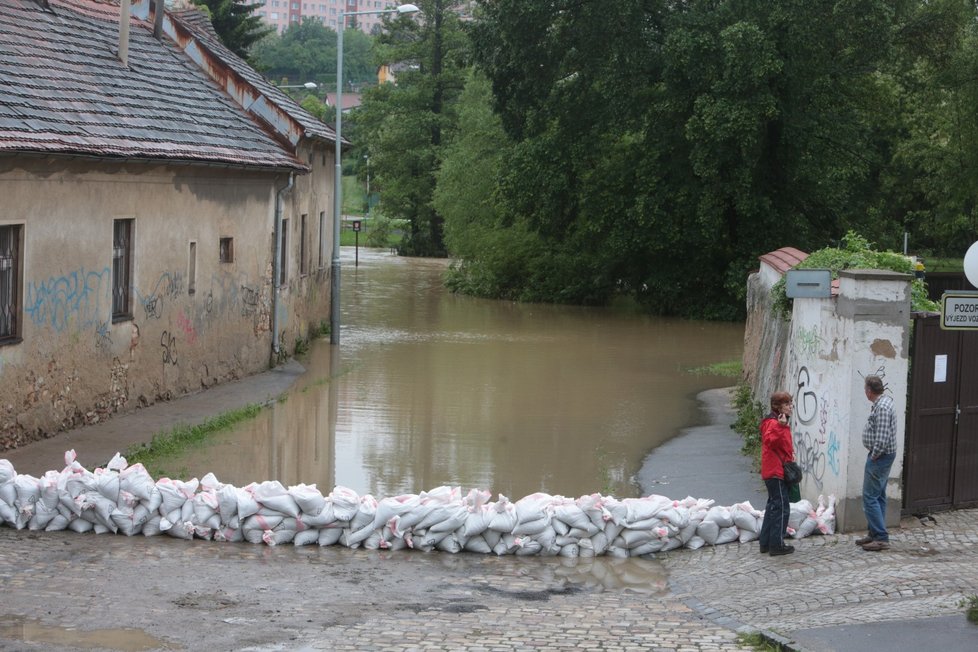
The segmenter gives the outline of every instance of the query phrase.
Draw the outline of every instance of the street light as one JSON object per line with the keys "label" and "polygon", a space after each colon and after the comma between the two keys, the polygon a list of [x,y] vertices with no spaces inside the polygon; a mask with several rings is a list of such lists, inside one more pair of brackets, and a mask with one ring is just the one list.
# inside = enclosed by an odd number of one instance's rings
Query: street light
{"label": "street light", "polygon": [[331,270],[331,292],[330,343],[339,345],[340,327],[340,239],[342,215],[342,180],[341,153],[342,131],[342,76],[343,54],[343,35],[346,17],[354,15],[372,15],[393,13],[402,14],[412,14],[418,12],[419,8],[412,4],[403,4],[391,9],[363,11],[340,12],[337,27],[337,78],[335,134],[334,210],[334,225]]}
{"label": "street light", "polygon": [[312,90],[317,88],[317,84],[313,82],[307,82],[300,85],[281,85],[276,88],[303,88],[307,89]]}

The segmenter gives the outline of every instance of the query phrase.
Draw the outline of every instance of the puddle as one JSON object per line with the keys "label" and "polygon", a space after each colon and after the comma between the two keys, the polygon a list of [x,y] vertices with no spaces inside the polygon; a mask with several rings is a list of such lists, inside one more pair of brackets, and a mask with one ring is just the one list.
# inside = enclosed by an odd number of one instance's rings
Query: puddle
{"label": "puddle", "polygon": [[177,645],[171,645],[153,637],[141,630],[125,628],[113,629],[86,630],[44,625],[38,622],[25,619],[0,620],[0,639],[15,640],[84,649],[116,650],[122,652],[137,652],[147,650],[172,650],[183,649]]}

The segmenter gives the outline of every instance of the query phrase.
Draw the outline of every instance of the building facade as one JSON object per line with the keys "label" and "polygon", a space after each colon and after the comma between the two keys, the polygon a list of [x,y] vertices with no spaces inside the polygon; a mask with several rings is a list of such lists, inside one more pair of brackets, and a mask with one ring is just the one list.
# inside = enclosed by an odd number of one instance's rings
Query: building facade
{"label": "building facade", "polygon": [[221,45],[205,17],[194,9],[166,11],[158,22],[149,0],[136,1],[128,21],[120,3],[97,0],[4,0],[0,10],[0,451],[161,400],[267,369],[328,322],[335,135]]}

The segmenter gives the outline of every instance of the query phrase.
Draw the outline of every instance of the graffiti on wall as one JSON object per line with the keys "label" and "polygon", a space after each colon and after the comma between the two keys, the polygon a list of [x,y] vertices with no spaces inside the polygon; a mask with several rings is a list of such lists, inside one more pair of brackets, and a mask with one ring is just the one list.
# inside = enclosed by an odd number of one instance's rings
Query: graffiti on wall
{"label": "graffiti on wall", "polygon": [[830,401],[825,392],[819,393],[812,374],[808,367],[803,365],[798,370],[794,395],[795,409],[794,415],[799,423],[794,433],[796,459],[808,478],[812,481],[819,490],[823,489],[826,467],[837,477],[840,472],[840,441],[830,422],[830,416],[838,414],[838,399]]}
{"label": "graffiti on wall", "polygon": [[99,271],[87,270],[83,267],[69,273],[39,281],[30,281],[25,284],[24,312],[34,325],[40,327],[47,326],[59,333],[64,332],[72,324],[76,330],[88,329],[94,326],[99,317],[107,314],[111,306],[111,271],[108,266]]}
{"label": "graffiti on wall", "polygon": [[112,343],[109,328],[109,323],[106,321],[98,321],[95,327],[95,348],[98,353],[102,354],[106,354],[110,353]]}
{"label": "graffiti on wall", "polygon": [[176,338],[166,330],[164,330],[161,335],[160,343],[162,350],[162,360],[164,364],[175,365],[177,364],[177,347]]}
{"label": "graffiti on wall", "polygon": [[160,319],[163,313],[164,300],[174,298],[182,293],[184,286],[183,275],[179,272],[164,272],[158,278],[151,292],[146,295],[139,295],[139,300],[143,307],[146,319]]}
{"label": "graffiti on wall", "polygon": [[196,329],[190,319],[184,314],[183,310],[179,310],[176,320],[178,327],[183,334],[187,344],[192,346],[196,343],[197,337]]}

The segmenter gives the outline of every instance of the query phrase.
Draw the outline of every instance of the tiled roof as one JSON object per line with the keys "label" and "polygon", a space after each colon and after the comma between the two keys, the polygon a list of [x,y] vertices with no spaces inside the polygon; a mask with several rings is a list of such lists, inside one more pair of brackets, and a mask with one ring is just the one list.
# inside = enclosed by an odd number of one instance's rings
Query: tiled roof
{"label": "tiled roof", "polygon": [[196,38],[203,42],[230,68],[270,101],[275,104],[302,126],[304,136],[335,142],[335,132],[303,108],[288,95],[271,84],[245,62],[221,43],[210,22],[197,8],[170,9],[170,16],[192,32]]}
{"label": "tiled roof", "polygon": [[[785,247],[762,255],[758,258],[763,262],[767,264],[783,276],[789,270],[793,268],[798,264],[808,258],[809,254],[792,247]],[[832,296],[837,296],[840,291],[840,283],[837,278],[832,280],[831,285],[831,290]]]}
{"label": "tiled roof", "polygon": [[786,247],[764,254],[759,257],[761,261],[767,264],[775,270],[782,274],[807,258],[809,254],[792,247]]}
{"label": "tiled roof", "polygon": [[167,38],[161,42],[153,38],[151,23],[132,17],[128,68],[118,60],[119,4],[93,0],[50,0],[50,10],[43,9],[35,0],[0,0],[0,154],[22,152],[170,160],[306,170],[306,166],[264,129]]}

